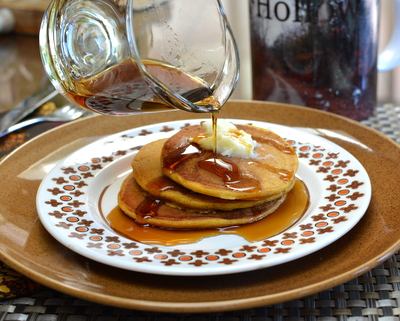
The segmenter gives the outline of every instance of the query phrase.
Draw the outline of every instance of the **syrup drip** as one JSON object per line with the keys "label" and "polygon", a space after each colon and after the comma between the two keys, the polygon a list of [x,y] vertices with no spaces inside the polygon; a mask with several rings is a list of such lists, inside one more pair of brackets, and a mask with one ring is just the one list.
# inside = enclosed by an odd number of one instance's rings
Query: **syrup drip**
{"label": "syrup drip", "polygon": [[261,137],[254,137],[254,140],[261,144],[266,144],[270,145],[274,147],[278,150],[286,154],[293,155],[295,154],[295,151],[290,147],[283,144],[276,140],[271,138]]}
{"label": "syrup drip", "polygon": [[173,172],[175,168],[186,161],[194,157],[197,157],[204,153],[198,146],[197,144],[191,144],[188,142],[182,146],[178,148],[172,153],[165,158],[164,157],[163,164],[164,168],[165,168]]}
{"label": "syrup drip", "polygon": [[273,173],[277,174],[279,178],[283,181],[290,181],[292,180],[294,176],[294,172],[292,171],[287,170],[279,168],[274,167],[267,164],[263,164],[256,161],[253,162],[253,163],[260,167],[262,167]]}
{"label": "syrup drip", "polygon": [[146,197],[138,206],[135,211],[137,215],[137,223],[140,224],[144,224],[146,223],[146,219],[150,217],[157,216],[159,207],[164,203],[161,200],[148,197]]}
{"label": "syrup drip", "polygon": [[309,205],[309,196],[307,188],[301,180],[296,179],[294,187],[288,194],[286,199],[275,212],[260,220],[246,225],[224,228],[189,230],[180,230],[166,229],[145,225],[136,224],[134,220],[123,213],[121,209],[117,207],[111,211],[107,217],[109,224],[117,233],[135,241],[146,244],[154,244],[168,246],[172,246],[182,244],[190,244],[198,242],[202,239],[215,236],[230,234],[240,236],[250,242],[256,242],[264,240],[284,231],[297,222],[305,213]]}
{"label": "syrup drip", "polygon": [[228,160],[228,158],[221,155],[215,154],[203,160],[199,160],[198,164],[202,168],[222,178],[225,184],[225,186],[232,190],[251,192],[256,192],[261,189],[258,181],[250,178],[244,177],[240,171],[239,167],[235,163]]}
{"label": "syrup drip", "polygon": [[150,190],[154,190],[165,191],[170,190],[179,191],[183,193],[186,189],[181,187],[177,184],[163,176],[162,176],[155,179],[147,184],[147,189]]}

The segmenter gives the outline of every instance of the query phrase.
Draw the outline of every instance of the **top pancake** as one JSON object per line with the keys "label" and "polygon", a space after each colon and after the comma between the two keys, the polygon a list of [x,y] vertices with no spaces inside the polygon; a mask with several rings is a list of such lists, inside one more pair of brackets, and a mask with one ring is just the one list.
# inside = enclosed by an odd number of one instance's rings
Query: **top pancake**
{"label": "top pancake", "polygon": [[211,151],[202,150],[198,145],[189,143],[192,138],[203,134],[203,128],[199,125],[194,125],[185,128],[174,135],[165,142],[161,155],[163,162],[163,173],[172,180],[195,192],[225,199],[248,200],[260,200],[289,190],[293,182],[298,166],[298,158],[292,147],[281,137],[273,132],[265,129],[249,125],[235,125],[240,130],[244,130],[259,144],[255,149],[255,157],[250,158],[216,155]]}

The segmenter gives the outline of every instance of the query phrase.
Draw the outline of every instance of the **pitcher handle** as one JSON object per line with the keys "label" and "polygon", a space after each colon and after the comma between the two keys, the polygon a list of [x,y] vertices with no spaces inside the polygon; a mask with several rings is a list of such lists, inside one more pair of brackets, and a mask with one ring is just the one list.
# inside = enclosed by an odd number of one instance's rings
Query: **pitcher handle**
{"label": "pitcher handle", "polygon": [[390,70],[394,68],[400,64],[400,0],[394,0],[395,10],[396,15],[395,16],[395,22],[393,31],[389,42],[382,52],[378,55],[378,61],[377,65],[378,71],[386,71]]}

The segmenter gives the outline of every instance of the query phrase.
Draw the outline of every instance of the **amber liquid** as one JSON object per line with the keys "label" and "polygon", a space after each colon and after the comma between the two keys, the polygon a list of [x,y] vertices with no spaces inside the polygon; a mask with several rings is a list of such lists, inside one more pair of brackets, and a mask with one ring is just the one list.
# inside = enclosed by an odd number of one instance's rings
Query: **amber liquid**
{"label": "amber liquid", "polygon": [[203,239],[215,236],[228,234],[240,236],[250,242],[257,242],[271,237],[284,231],[297,222],[305,213],[309,205],[309,196],[308,191],[304,183],[300,180],[296,180],[295,186],[288,194],[286,199],[275,212],[264,218],[258,221],[245,225],[226,228],[183,230],[166,229],[138,224],[132,219],[123,213],[121,209],[117,206],[107,217],[110,225],[117,233],[135,241],[146,244],[154,244],[166,246],[172,246],[182,244],[190,244],[198,242]]}
{"label": "amber liquid", "polygon": [[[85,108],[102,114],[111,115],[128,115],[143,112],[158,111],[173,108],[173,104],[163,90],[157,90],[158,94],[154,92],[144,78],[137,65],[131,58],[111,67],[95,76],[75,81],[73,88],[67,91],[70,98],[79,105]],[[199,78],[190,75],[175,67],[152,60],[144,60],[143,63],[149,73],[168,87],[172,93],[181,95],[191,102],[205,107],[207,111],[212,112],[221,107],[213,96],[210,87]]]}
{"label": "amber liquid", "polygon": [[214,112],[210,115],[212,115],[212,124],[214,139],[214,147],[213,151],[215,155],[217,152],[217,143],[218,139],[217,134],[217,128],[218,112]]}
{"label": "amber liquid", "polygon": [[[167,157],[163,159],[163,168],[172,173],[182,164],[191,159],[198,159],[198,166],[220,177],[228,189],[243,192],[248,192],[255,193],[261,189],[259,181],[253,178],[243,175],[238,165],[231,159],[215,152],[204,150],[195,143],[191,143],[187,141],[186,144],[182,144],[171,153]],[[255,163],[259,166],[264,168],[271,172],[276,173],[282,181],[290,181],[294,178],[295,172],[275,167],[259,162],[255,159],[249,159],[249,163]],[[256,142],[272,145],[283,153],[290,154],[295,154],[293,149],[272,138],[260,137],[255,137]],[[216,128],[217,114],[213,114],[213,129],[215,134]]]}

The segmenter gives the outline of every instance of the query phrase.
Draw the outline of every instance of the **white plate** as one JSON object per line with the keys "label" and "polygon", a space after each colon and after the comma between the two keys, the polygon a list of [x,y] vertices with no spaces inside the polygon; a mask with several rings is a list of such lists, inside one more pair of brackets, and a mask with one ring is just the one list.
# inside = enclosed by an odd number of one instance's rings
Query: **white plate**
{"label": "white plate", "polygon": [[262,241],[251,243],[238,236],[232,235],[220,235],[204,239],[196,243],[171,246],[148,245],[133,241],[117,234],[111,229],[104,216],[117,206],[117,193],[123,180],[131,170],[131,161],[140,146],[152,141],[169,136],[188,124],[198,124],[200,120],[188,120],[164,123],[141,127],[103,138],[73,153],[54,167],[41,183],[37,196],[37,207],[40,219],[47,230],[60,242],[72,250],[90,259],[119,268],[135,271],[158,274],[188,276],[213,275],[235,273],[268,267],[294,260],[319,250],[330,244],[348,232],[363,217],[371,198],[371,186],[368,174],[356,158],[339,146],[318,136],[288,127],[262,122],[230,119],[235,124],[251,124],[271,130],[287,139],[295,149],[299,157],[299,169],[297,175],[306,184],[310,194],[310,206],[301,219],[284,232]]}

